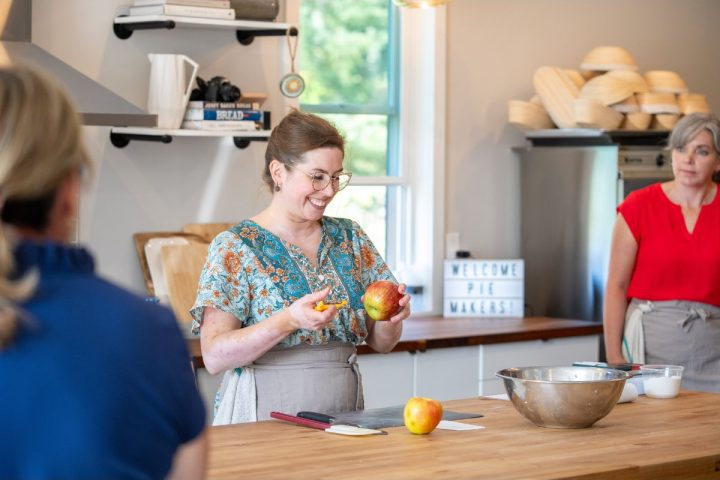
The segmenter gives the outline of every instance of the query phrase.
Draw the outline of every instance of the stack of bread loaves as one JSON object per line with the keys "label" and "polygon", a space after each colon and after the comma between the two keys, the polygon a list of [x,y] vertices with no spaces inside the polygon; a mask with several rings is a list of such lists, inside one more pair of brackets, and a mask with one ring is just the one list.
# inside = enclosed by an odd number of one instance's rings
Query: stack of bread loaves
{"label": "stack of bread loaves", "polygon": [[684,80],[675,71],[653,70],[641,74],[633,57],[622,47],[603,46],[592,49],[582,61],[579,71],[546,66],[537,69],[532,80],[536,94],[530,101],[510,100],[508,106],[508,122],[524,130],[558,128],[594,128],[606,130],[671,130],[682,115],[698,112],[710,112],[705,95],[689,92]]}

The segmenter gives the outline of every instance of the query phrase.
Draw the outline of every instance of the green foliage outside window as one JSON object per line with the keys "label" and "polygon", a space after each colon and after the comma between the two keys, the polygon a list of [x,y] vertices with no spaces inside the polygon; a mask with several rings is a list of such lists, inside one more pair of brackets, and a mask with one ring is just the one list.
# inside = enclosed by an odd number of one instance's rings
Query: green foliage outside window
{"label": "green foliage outside window", "polygon": [[339,1],[335,0],[302,0],[301,5],[301,26],[300,65],[307,87],[301,98],[302,103],[311,104],[385,105],[388,100],[388,57],[389,53],[388,34],[388,0]]}
{"label": "green foliage outside window", "polygon": [[350,169],[354,175],[373,176],[379,176],[386,175],[387,123],[387,117],[382,115],[355,115],[333,114],[319,114],[335,125],[343,134],[346,140],[346,168]]}

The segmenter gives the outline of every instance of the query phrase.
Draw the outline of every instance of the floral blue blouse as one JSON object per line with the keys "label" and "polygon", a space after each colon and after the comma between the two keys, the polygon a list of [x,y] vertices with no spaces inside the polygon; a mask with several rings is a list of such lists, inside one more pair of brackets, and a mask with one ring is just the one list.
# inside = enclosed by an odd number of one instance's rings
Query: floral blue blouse
{"label": "floral blue blouse", "polygon": [[299,247],[283,240],[251,220],[245,220],[215,238],[209,248],[207,259],[200,277],[197,298],[190,312],[193,318],[192,333],[199,334],[204,308],[209,306],[234,315],[244,327],[251,326],[275,314],[303,296],[330,286],[331,290],[324,303],[346,300],[349,307],[341,308],[335,320],[321,331],[299,329],[283,340],[282,345],[290,347],[303,343],[315,345],[336,341],[358,344],[362,343],[368,335],[361,297],[369,284],[377,280],[395,280],[387,265],[358,223],[348,219],[323,217],[321,239],[318,251],[318,268],[312,264]]}

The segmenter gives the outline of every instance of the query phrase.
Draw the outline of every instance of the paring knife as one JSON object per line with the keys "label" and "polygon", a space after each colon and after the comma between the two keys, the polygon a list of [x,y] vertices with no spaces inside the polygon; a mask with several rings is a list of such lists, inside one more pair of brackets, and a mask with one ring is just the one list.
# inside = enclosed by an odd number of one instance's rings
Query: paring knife
{"label": "paring knife", "polygon": [[271,412],[270,417],[286,421],[300,425],[322,430],[332,433],[347,435],[386,435],[387,432],[380,430],[370,429],[349,425],[340,424],[334,425],[330,423],[283,413],[281,412]]}
{"label": "paring knife", "polygon": [[337,419],[333,416],[317,412],[307,411],[300,411],[297,415],[302,418],[328,423],[334,425],[347,425],[359,428],[369,428],[362,425],[352,423],[345,421],[341,421],[341,423],[337,423]]}
{"label": "paring knife", "polygon": [[[308,411],[302,411],[298,412],[297,416],[303,418],[321,422],[332,424],[334,424],[336,420],[335,417],[325,414],[316,412]],[[358,427],[361,425],[354,424],[348,424]]]}

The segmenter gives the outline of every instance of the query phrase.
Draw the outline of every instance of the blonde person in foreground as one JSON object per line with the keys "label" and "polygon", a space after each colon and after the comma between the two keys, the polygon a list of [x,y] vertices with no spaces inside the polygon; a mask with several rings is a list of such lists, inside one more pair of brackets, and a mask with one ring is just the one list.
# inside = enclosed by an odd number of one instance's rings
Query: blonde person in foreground
{"label": "blonde person in foreground", "polygon": [[19,66],[0,66],[0,295],[0,479],[120,479],[203,478],[205,467],[206,445],[204,410],[189,365],[187,349],[171,311],[148,302],[96,276],[93,257],[83,248],[67,243],[76,222],[82,175],[93,167],[82,144],[78,115],[59,86],[40,72]]}
{"label": "blonde person in foreground", "polygon": [[[343,170],[344,139],[332,124],[317,116],[293,110],[276,126],[269,140],[265,160],[264,180],[272,194],[271,202],[264,210],[217,236],[210,246],[207,260],[200,279],[197,299],[191,312],[194,318],[193,331],[201,333],[201,347],[206,368],[212,373],[226,371],[217,399],[216,425],[267,419],[273,410],[294,414],[299,411],[338,412],[362,409],[364,405],[361,377],[357,363],[356,346],[364,341],[377,352],[389,352],[399,340],[403,322],[410,314],[409,296],[404,294],[400,302],[402,309],[387,321],[374,321],[365,314],[362,301],[365,288],[375,280],[394,280],[392,273],[360,226],[351,220],[324,216],[325,208],[349,182],[351,174]],[[347,302],[346,306],[319,311],[314,308],[319,301],[326,303]],[[398,292],[405,294],[405,285],[399,284]]]}
{"label": "blonde person in foreground", "polygon": [[630,194],[620,206],[613,237],[604,313],[606,354],[610,363],[631,362],[649,364],[671,364],[685,366],[682,381],[683,387],[691,390],[720,391],[720,196],[713,178],[720,170],[720,123],[714,115],[692,114],[681,119],[670,136],[668,148],[671,152],[674,180],[655,184]]}

